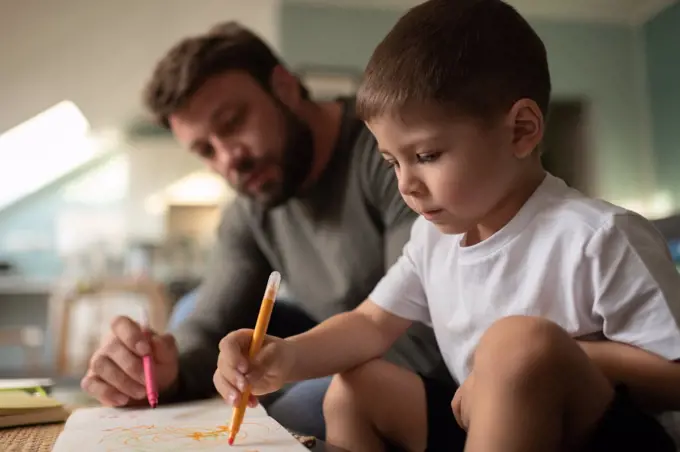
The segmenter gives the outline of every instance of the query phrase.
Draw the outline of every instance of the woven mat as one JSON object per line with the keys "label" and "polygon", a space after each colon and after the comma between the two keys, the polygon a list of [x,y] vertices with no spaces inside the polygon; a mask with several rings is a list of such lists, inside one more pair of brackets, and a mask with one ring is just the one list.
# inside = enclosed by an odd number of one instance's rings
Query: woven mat
{"label": "woven mat", "polygon": [[0,451],[5,452],[48,452],[52,451],[53,446],[64,427],[64,423],[58,423],[56,424],[50,424],[10,428],[0,430]]}

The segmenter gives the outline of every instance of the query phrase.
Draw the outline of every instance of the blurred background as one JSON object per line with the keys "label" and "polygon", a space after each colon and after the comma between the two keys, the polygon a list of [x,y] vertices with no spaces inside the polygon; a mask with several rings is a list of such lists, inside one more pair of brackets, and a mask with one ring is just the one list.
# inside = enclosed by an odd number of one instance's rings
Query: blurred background
{"label": "blurred background", "polygon": [[[23,376],[79,377],[112,316],[120,312],[139,318],[140,306],[149,306],[152,326],[165,330],[175,302],[199,283],[222,207],[233,198],[222,180],[203,170],[201,162],[178,147],[170,135],[149,123],[141,109],[140,92],[158,58],[181,37],[204,31],[216,22],[234,19],[254,29],[274,47],[291,69],[299,74],[318,98],[352,93],[374,47],[407,8],[420,2],[401,0],[119,0],[112,2],[77,0],[1,0],[0,5],[0,291],[0,377]],[[515,0],[510,2],[529,18],[548,48],[555,93],[545,141],[545,164],[549,170],[584,192],[623,205],[656,221],[680,263],[680,197],[680,4],[670,0]]]}

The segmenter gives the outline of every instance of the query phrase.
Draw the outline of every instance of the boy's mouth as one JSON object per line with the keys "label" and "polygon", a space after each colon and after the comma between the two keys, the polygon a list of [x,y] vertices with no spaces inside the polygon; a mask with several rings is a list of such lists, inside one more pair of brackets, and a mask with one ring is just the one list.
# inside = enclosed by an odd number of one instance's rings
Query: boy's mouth
{"label": "boy's mouth", "polygon": [[433,210],[422,211],[421,214],[426,220],[431,221],[437,218],[444,211],[441,209],[431,209]]}

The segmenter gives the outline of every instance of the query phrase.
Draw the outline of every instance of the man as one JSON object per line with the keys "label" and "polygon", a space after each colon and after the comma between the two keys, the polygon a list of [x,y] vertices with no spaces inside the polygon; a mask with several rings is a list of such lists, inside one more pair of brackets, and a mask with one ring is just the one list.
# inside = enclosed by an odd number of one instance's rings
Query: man
{"label": "man", "polygon": [[[393,170],[381,160],[372,135],[354,115],[353,100],[314,103],[298,79],[290,73],[261,39],[233,21],[213,28],[208,33],[181,41],[160,60],[146,91],[146,104],[161,125],[170,129],[178,141],[224,178],[239,193],[235,201],[226,208],[219,230],[214,261],[199,291],[194,310],[175,332],[175,336],[156,335],[150,344],[145,342],[137,324],[125,317],[114,319],[111,338],[95,353],[81,387],[106,404],[118,406],[144,401],[143,374],[140,356],[153,348],[162,402],[215,395],[213,379],[221,339],[231,331],[254,326],[268,276],[273,269],[280,271],[297,305],[278,303],[268,332],[284,337],[300,333],[332,315],[357,307],[400,254],[416,215],[402,202]],[[282,425],[306,434],[324,437],[321,402],[329,380],[301,382],[267,408]],[[444,368],[431,329],[418,324],[388,352],[387,359],[418,372],[429,372]]]}

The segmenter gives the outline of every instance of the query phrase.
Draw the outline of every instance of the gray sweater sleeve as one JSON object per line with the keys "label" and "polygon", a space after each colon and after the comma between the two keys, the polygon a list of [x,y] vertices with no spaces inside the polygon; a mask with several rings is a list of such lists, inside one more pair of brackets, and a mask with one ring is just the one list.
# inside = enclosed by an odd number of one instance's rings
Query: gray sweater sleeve
{"label": "gray sweater sleeve", "polygon": [[237,199],[225,211],[218,232],[218,238],[212,262],[198,291],[195,308],[175,333],[180,353],[179,362],[179,380],[169,399],[182,400],[206,397],[214,394],[213,375],[216,369],[219,342],[227,333],[240,328],[252,328],[255,323],[264,291],[271,268],[254,240],[247,219],[247,212],[242,200]]}
{"label": "gray sweater sleeve", "polygon": [[417,217],[416,213],[406,205],[398,189],[398,181],[394,169],[387,164],[379,153],[375,139],[367,128],[359,138],[362,148],[361,171],[364,194],[374,217],[383,229],[385,239],[385,262],[386,270],[394,264],[403,251],[403,247],[409,239],[412,225]]}

